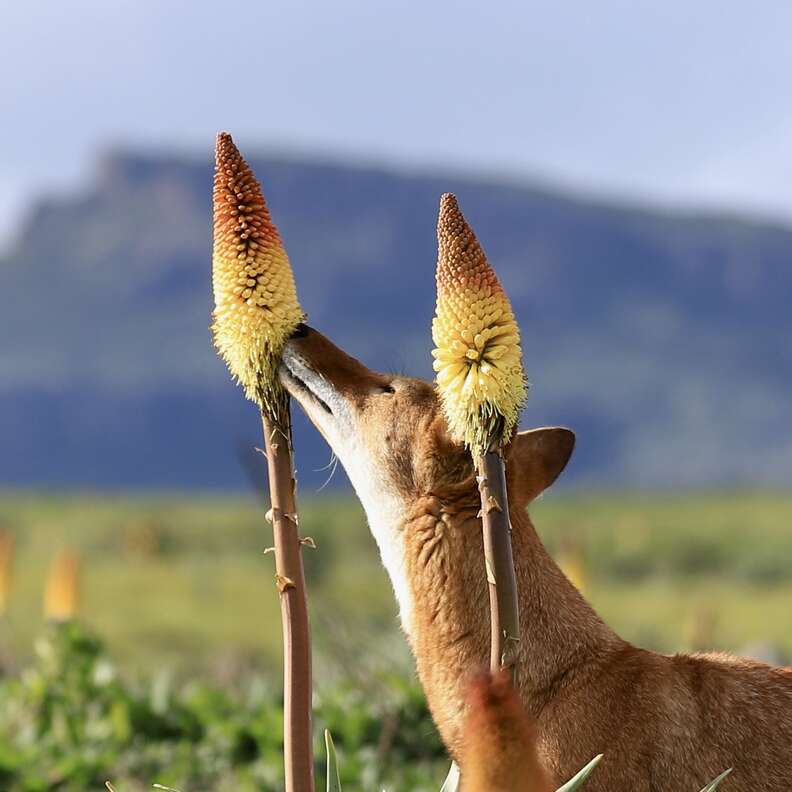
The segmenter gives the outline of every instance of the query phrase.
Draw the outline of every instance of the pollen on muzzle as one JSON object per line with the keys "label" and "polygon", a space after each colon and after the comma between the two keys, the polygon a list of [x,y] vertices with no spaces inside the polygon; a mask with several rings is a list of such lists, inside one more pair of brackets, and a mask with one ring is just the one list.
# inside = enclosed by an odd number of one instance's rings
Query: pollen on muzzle
{"label": "pollen on muzzle", "polygon": [[477,454],[483,454],[490,444],[509,437],[517,424],[519,412],[527,396],[527,387],[522,362],[519,330],[509,301],[472,230],[465,220],[453,195],[445,194],[441,199],[437,229],[438,245],[436,314],[432,324],[434,368],[437,386],[451,433]]}
{"label": "pollen on muzzle", "polygon": [[215,345],[234,378],[243,386],[246,396],[277,420],[282,416],[286,399],[277,378],[277,367],[286,341],[305,316],[298,302],[291,266],[277,229],[272,221],[259,184],[228,133],[217,135],[213,201],[213,289],[215,305],[212,328]]}

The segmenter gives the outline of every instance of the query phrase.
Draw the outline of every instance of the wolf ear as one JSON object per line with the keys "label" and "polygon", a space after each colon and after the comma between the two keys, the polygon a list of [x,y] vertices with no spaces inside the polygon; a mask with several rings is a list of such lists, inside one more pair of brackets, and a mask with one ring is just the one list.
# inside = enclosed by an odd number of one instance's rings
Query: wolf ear
{"label": "wolf ear", "polygon": [[533,500],[555,481],[568,463],[575,445],[575,434],[569,429],[558,427],[545,427],[517,433],[506,450],[507,478],[510,498],[514,503],[524,506]]}

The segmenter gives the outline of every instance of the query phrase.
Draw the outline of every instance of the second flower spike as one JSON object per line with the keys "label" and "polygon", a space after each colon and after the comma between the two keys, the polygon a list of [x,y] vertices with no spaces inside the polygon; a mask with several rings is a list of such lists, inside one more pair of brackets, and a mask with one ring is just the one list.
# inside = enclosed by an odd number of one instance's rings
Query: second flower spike
{"label": "second flower spike", "polygon": [[498,445],[509,438],[517,423],[520,410],[527,396],[527,388],[522,363],[519,330],[509,301],[472,230],[465,220],[453,195],[445,193],[441,199],[437,230],[438,243],[436,315],[432,326],[434,367],[438,389],[451,434],[466,444],[474,455],[481,455],[493,444]]}

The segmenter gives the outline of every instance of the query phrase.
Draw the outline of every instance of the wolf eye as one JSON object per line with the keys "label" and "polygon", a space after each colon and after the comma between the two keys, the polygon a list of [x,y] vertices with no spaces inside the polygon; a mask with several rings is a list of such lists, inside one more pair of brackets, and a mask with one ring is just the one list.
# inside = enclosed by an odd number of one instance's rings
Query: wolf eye
{"label": "wolf eye", "polygon": [[384,394],[393,394],[396,392],[394,387],[391,385],[383,385],[385,386],[381,386],[381,392]]}

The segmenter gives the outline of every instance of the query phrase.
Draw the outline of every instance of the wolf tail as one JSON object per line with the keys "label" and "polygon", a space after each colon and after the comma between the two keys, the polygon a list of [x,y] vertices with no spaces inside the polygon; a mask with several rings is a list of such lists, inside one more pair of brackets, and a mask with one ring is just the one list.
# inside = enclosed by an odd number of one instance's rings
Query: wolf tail
{"label": "wolf tail", "polygon": [[477,676],[470,685],[467,697],[468,708],[464,728],[464,743],[460,761],[462,777],[462,792],[551,792],[555,788],[538,755],[535,727],[512,684],[509,672],[502,671],[494,675],[487,673]]}

